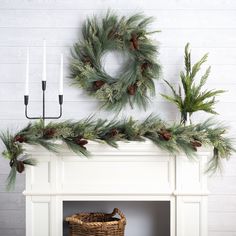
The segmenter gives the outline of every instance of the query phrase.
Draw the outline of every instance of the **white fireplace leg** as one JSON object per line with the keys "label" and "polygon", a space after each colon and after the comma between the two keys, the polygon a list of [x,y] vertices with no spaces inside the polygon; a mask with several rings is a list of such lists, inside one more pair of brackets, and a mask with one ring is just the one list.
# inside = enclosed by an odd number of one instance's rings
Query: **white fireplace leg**
{"label": "white fireplace leg", "polygon": [[176,216],[176,228],[177,236],[207,236],[208,232],[207,225],[207,197],[205,196],[177,196]]}
{"label": "white fireplace leg", "polygon": [[26,228],[26,236],[51,236],[51,230],[52,209],[51,198],[47,196],[27,196],[26,199],[26,223],[27,221]]}
{"label": "white fireplace leg", "polygon": [[26,236],[63,236],[63,207],[62,202],[60,198],[55,196],[26,196]]}
{"label": "white fireplace leg", "polygon": [[207,206],[208,200],[207,177],[205,173],[205,168],[207,161],[207,155],[203,153],[203,154],[198,156],[195,161],[189,161],[186,156],[176,157],[176,189],[174,193],[176,197],[176,236],[207,236],[208,234],[207,214],[208,210]]}

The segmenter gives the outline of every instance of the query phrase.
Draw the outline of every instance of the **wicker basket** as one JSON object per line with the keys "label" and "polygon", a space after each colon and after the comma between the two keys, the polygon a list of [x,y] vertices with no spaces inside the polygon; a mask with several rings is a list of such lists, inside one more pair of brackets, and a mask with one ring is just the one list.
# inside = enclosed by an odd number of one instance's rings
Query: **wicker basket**
{"label": "wicker basket", "polygon": [[[125,227],[126,223],[126,219],[124,215],[119,209],[115,208],[111,214],[99,213],[84,213],[72,215],[71,217],[67,217],[66,220],[69,224],[70,230],[70,236],[124,236]],[[114,216],[119,213],[120,219],[115,217]]]}

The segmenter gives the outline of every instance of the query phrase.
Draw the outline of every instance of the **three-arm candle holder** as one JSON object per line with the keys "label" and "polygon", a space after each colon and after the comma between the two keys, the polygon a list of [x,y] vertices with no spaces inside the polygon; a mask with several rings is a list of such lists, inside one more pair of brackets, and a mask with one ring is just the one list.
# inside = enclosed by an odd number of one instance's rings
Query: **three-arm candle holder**
{"label": "three-arm candle holder", "polygon": [[52,116],[46,116],[46,112],[45,107],[46,109],[45,103],[46,103],[45,99],[46,85],[46,81],[42,81],[42,90],[43,94],[42,107],[42,116],[38,116],[32,117],[28,115],[28,111],[29,95],[24,95],[25,114],[25,115],[27,119],[30,119],[34,120],[37,119],[41,119],[43,120],[43,124],[45,124],[45,120],[48,119],[57,119],[61,118],[62,114],[62,113],[63,95],[59,94],[59,104],[60,108],[59,115],[54,117]]}
{"label": "three-arm candle holder", "polygon": [[43,125],[45,125],[45,120],[50,119],[57,119],[61,118],[62,114],[63,95],[63,54],[61,54],[60,74],[59,93],[59,104],[60,108],[59,115],[54,117],[52,116],[46,116],[46,112],[45,108],[46,104],[45,98],[46,88],[46,40],[44,40],[43,43],[43,63],[42,82],[42,93],[43,97],[42,104],[42,114],[43,115],[39,116],[32,117],[28,115],[29,92],[29,47],[27,50],[26,70],[26,79],[24,100],[25,110],[25,115],[27,119],[31,119],[33,120],[38,119],[42,119],[43,121]]}

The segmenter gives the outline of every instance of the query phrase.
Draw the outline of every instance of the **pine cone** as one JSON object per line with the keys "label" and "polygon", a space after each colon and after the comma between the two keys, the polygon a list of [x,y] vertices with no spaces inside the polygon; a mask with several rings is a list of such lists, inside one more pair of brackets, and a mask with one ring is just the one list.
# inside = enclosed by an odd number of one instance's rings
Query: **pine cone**
{"label": "pine cone", "polygon": [[77,144],[79,144],[79,143],[82,138],[82,136],[78,136],[74,138],[74,142]]}
{"label": "pine cone", "polygon": [[202,145],[202,143],[200,141],[196,140],[192,141],[190,141],[191,144],[194,149],[198,148],[196,147],[201,147]]}
{"label": "pine cone", "polygon": [[150,68],[150,64],[147,62],[143,62],[145,63],[141,64],[141,70],[142,74],[149,66]]}
{"label": "pine cone", "polygon": [[85,56],[82,61],[85,65],[88,65],[92,67],[92,63],[91,59],[87,56]]}
{"label": "pine cone", "polygon": [[86,140],[80,140],[78,143],[80,146],[81,147],[86,150],[86,149],[85,145],[89,142]]}
{"label": "pine cone", "polygon": [[104,81],[100,80],[96,81],[95,80],[93,86],[95,90],[97,90],[101,88],[105,83]]}
{"label": "pine cone", "polygon": [[129,94],[130,95],[135,95],[137,89],[137,85],[135,84],[131,85],[127,88],[128,95]]}
{"label": "pine cone", "polygon": [[17,171],[17,172],[22,173],[25,169],[24,163],[21,161],[17,161],[16,167]]}
{"label": "pine cone", "polygon": [[139,49],[139,45],[138,38],[137,34],[133,32],[131,35],[130,44],[131,42],[130,46],[132,50],[136,50]]}
{"label": "pine cone", "polygon": [[45,129],[43,134],[44,138],[53,138],[54,134],[55,136],[56,130],[55,128],[48,128],[46,129]]}
{"label": "pine cone", "polygon": [[171,133],[167,132],[166,132],[162,134],[162,137],[167,141],[169,141],[172,137]]}
{"label": "pine cone", "polygon": [[88,141],[84,139],[82,139],[84,138],[80,135],[76,137],[75,140],[76,144],[77,144],[83,148],[86,149],[85,145],[89,142]]}
{"label": "pine cone", "polygon": [[162,138],[166,141],[169,141],[172,137],[171,131],[170,133],[168,130],[164,130],[162,129],[159,134],[161,138]]}
{"label": "pine cone", "polygon": [[77,143],[81,146],[83,146],[87,144],[89,142],[86,140],[82,139]]}
{"label": "pine cone", "polygon": [[118,135],[119,131],[115,128],[111,130],[110,133],[110,137],[116,137],[114,136]]}
{"label": "pine cone", "polygon": [[18,142],[22,143],[26,141],[26,138],[25,137],[21,135],[17,135],[16,137],[15,135],[14,142]]}

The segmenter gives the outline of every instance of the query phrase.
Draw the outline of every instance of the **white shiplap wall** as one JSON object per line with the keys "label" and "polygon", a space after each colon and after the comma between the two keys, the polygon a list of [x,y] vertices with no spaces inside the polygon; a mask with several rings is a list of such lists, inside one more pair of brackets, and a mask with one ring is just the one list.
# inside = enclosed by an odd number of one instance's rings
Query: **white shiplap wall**
{"label": "white shiplap wall", "polygon": [[[23,112],[23,97],[26,49],[29,45],[31,54],[30,75],[30,109],[34,115],[40,109],[40,87],[42,52],[42,42],[43,38],[47,39],[48,47],[48,97],[47,112],[55,113],[57,104],[57,83],[59,72],[59,55],[61,51],[69,57],[69,49],[80,36],[80,26],[87,16],[104,13],[108,7],[115,10],[120,14],[130,14],[142,11],[147,15],[156,17],[156,21],[150,28],[161,29],[162,33],[155,35],[154,38],[160,41],[160,60],[163,67],[163,77],[174,83],[177,83],[179,70],[183,68],[183,48],[187,41],[192,45],[193,59],[197,59],[206,52],[210,53],[208,64],[212,64],[212,76],[208,83],[209,88],[219,88],[229,90],[220,99],[216,109],[221,114],[219,118],[232,126],[231,135],[235,134],[236,126],[236,84],[235,80],[236,68],[236,0],[216,0],[212,1],[196,0],[172,0],[168,1],[162,0],[95,0],[0,0],[0,7],[0,130],[8,127],[13,130],[27,122]],[[236,160],[233,156],[231,161],[226,164],[222,176],[218,175],[209,179],[209,187],[212,193],[209,200],[209,236],[236,236]],[[7,161],[1,158],[0,163],[0,235],[7,236],[24,236],[24,199],[21,194],[24,187],[24,175],[20,176],[17,181],[16,189],[10,193],[6,193],[4,189],[5,181],[9,170]],[[64,119],[68,118],[77,119],[84,118],[97,110],[99,106],[95,100],[88,97],[83,92],[69,86],[67,81],[65,87]],[[158,94],[149,109],[146,113],[127,109],[121,113],[120,117],[128,113],[138,118],[146,117],[151,111],[170,121],[177,117],[177,110],[171,105],[166,103]],[[158,91],[169,92],[160,80],[157,84]],[[108,116],[112,117],[112,114],[99,110],[96,115],[102,117]],[[119,62],[111,59],[107,64],[112,70]],[[204,119],[208,115],[200,113],[195,116],[195,120]]]}

